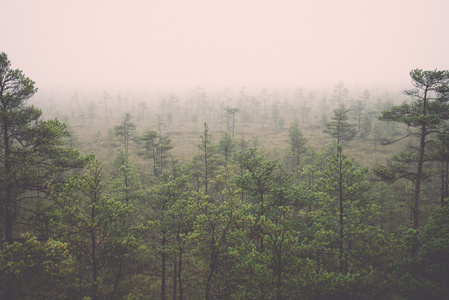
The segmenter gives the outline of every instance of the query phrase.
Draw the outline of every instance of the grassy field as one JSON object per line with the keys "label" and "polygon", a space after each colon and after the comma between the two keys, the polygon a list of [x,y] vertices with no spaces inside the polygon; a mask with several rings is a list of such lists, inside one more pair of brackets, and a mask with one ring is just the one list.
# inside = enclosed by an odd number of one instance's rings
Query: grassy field
{"label": "grassy field", "polygon": [[[210,132],[216,143],[227,128],[227,121],[223,103],[217,95],[201,105],[199,100],[194,106],[188,98],[183,101],[176,100],[171,106],[167,104],[168,98],[162,94],[148,95],[138,95],[133,97],[109,96],[97,92],[87,96],[59,94],[51,95],[41,95],[35,99],[36,105],[44,110],[44,118],[52,118],[56,117],[69,125],[74,135],[70,143],[84,153],[94,152],[107,168],[112,164],[114,157],[119,150],[124,148],[119,138],[113,134],[112,128],[122,122],[126,111],[131,114],[133,122],[138,126],[134,134],[138,135],[148,130],[154,130],[170,137],[173,148],[168,155],[178,158],[182,162],[187,162],[198,153],[197,144],[199,144],[204,122],[208,123]],[[304,135],[309,141],[307,145],[320,151],[334,140],[331,136],[323,132],[323,127],[320,123],[322,109],[320,101],[308,102],[307,117],[301,113],[301,106],[286,95],[284,100],[275,99],[265,100],[252,97],[245,101],[229,101],[225,104],[235,107],[242,107],[240,112],[235,115],[235,140],[247,140],[251,148],[255,146],[262,150],[271,158],[278,158],[281,162],[285,151],[289,148],[288,127],[295,120],[301,120],[300,127]],[[362,165],[371,166],[378,162],[383,162],[393,154],[401,150],[407,142],[386,146],[375,145],[372,134],[366,139],[357,138],[343,146],[344,152]],[[145,173],[150,164],[137,155],[137,143],[131,143],[130,148],[131,161]],[[375,105],[374,101],[367,104],[366,111],[372,110]],[[325,113],[329,119],[332,115],[332,108],[328,108]],[[170,123],[168,116],[169,110],[171,117]],[[374,122],[379,122],[373,117]],[[355,123],[354,119],[349,121]]]}

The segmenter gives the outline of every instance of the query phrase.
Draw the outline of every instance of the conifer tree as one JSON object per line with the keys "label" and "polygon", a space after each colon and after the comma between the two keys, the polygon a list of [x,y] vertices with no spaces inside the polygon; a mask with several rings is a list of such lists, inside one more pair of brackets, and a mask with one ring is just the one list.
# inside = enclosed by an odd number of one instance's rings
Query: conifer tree
{"label": "conifer tree", "polygon": [[202,135],[200,135],[201,142],[197,146],[201,153],[194,157],[194,161],[199,170],[202,184],[204,184],[205,192],[206,196],[208,193],[208,189],[209,183],[215,170],[217,166],[216,155],[216,147],[213,142],[212,136],[209,132],[208,124],[204,122],[204,130]]}
{"label": "conifer tree", "polygon": [[399,106],[395,106],[388,110],[383,111],[379,119],[383,121],[392,121],[402,123],[416,130],[397,140],[400,140],[409,136],[413,136],[417,138],[419,144],[417,152],[415,186],[413,200],[413,228],[417,229],[419,227],[420,205],[421,183],[423,179],[426,145],[432,135],[441,133],[441,127],[445,121],[449,119],[449,71],[424,71],[419,69],[415,69],[410,72],[413,88],[405,91],[405,94],[411,97],[412,103],[404,103]]}
{"label": "conifer tree", "polygon": [[351,110],[346,108],[343,104],[333,111],[334,115],[331,119],[333,120],[325,124],[326,128],[324,132],[329,134],[333,137],[337,139],[337,143],[339,144],[344,142],[348,142],[354,139],[357,133],[353,125],[347,122],[348,118],[348,112]]}
{"label": "conifer tree", "polygon": [[126,153],[123,150],[119,152],[114,161],[114,167],[117,169],[112,173],[111,188],[111,194],[118,200],[122,201],[127,204],[135,204],[137,199],[141,198],[141,194],[142,190],[139,174],[136,169],[131,163]]}
{"label": "conifer tree", "polygon": [[53,181],[64,171],[77,167],[82,167],[83,161],[76,150],[65,147],[64,138],[70,135],[65,124],[56,120],[40,121],[41,110],[31,105],[27,105],[27,100],[31,98],[37,90],[34,86],[34,82],[23,74],[21,70],[14,70],[10,68],[10,62],[3,51],[0,55],[0,162],[0,188],[1,234],[6,242],[11,242],[15,239],[14,232],[14,225],[17,217],[24,208],[21,204],[25,193],[31,190],[43,192],[44,195],[47,190],[47,183]]}
{"label": "conifer tree", "polygon": [[88,297],[95,299],[113,298],[117,291],[118,284],[124,277],[127,268],[126,261],[130,254],[137,249],[139,240],[133,227],[128,220],[134,209],[133,205],[120,202],[107,195],[105,182],[99,161],[93,161],[86,167],[86,172],[83,176],[77,175],[69,177],[62,186],[56,186],[52,194],[55,205],[54,209],[58,216],[54,221],[58,234],[62,235],[61,239],[69,244],[68,249],[76,261],[76,271],[74,275],[76,279],[69,283],[69,290],[75,291],[75,297],[81,299]]}
{"label": "conifer tree", "polygon": [[305,146],[308,141],[306,138],[304,138],[303,134],[299,127],[299,123],[300,122],[296,121],[292,123],[291,124],[288,131],[289,137],[289,143],[291,147],[292,157],[292,172],[297,170],[296,169],[300,163],[301,154],[305,153],[306,151]]}
{"label": "conifer tree", "polygon": [[128,154],[129,143],[136,128],[136,124],[132,122],[131,121],[131,115],[127,112],[122,123],[113,127],[116,136],[119,136],[123,138],[123,142],[125,153]]}
{"label": "conifer tree", "polygon": [[224,157],[226,162],[229,160],[233,153],[236,147],[236,144],[233,139],[229,133],[230,132],[225,132],[220,138],[218,145],[218,149]]}

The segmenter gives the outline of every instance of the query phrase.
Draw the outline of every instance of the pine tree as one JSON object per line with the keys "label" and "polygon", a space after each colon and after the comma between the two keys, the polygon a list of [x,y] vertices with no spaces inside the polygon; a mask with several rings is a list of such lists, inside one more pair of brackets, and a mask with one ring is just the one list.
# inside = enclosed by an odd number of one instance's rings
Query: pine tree
{"label": "pine tree", "polygon": [[300,162],[301,154],[305,153],[306,151],[305,146],[308,141],[306,138],[304,138],[303,134],[299,127],[299,123],[300,122],[296,121],[292,123],[291,124],[288,131],[289,137],[289,143],[291,147],[292,157],[292,172],[296,172],[296,168],[299,166]]}
{"label": "pine tree", "polygon": [[57,234],[62,235],[61,239],[69,244],[68,249],[76,261],[76,279],[70,283],[69,290],[73,289],[77,293],[76,298],[90,297],[92,299],[114,298],[118,284],[124,277],[127,268],[126,261],[130,254],[137,249],[139,240],[129,218],[134,209],[133,205],[120,202],[107,195],[105,182],[99,161],[92,161],[88,166],[83,176],[77,175],[69,177],[62,186],[56,186],[52,194],[55,205],[54,209],[58,216],[54,221]]}
{"label": "pine tree", "polygon": [[131,121],[131,115],[127,112],[122,123],[113,127],[116,136],[119,136],[123,138],[123,142],[125,153],[128,154],[129,143],[136,128],[136,124],[132,122]]}
{"label": "pine tree", "polygon": [[337,143],[339,144],[344,142],[348,142],[354,139],[357,133],[353,125],[347,122],[348,118],[347,114],[351,110],[346,108],[343,104],[333,111],[334,115],[331,119],[334,120],[325,124],[326,128],[324,132],[329,134],[333,137],[337,139]]}
{"label": "pine tree", "polygon": [[417,229],[419,227],[420,205],[421,183],[424,176],[425,151],[431,135],[441,133],[441,127],[445,121],[449,119],[449,71],[424,71],[419,69],[415,69],[410,72],[414,89],[406,90],[404,93],[412,98],[412,103],[405,102],[399,106],[394,106],[389,110],[383,111],[379,119],[383,121],[391,121],[403,123],[412,128],[417,128],[415,131],[399,139],[400,140],[409,136],[413,136],[417,138],[419,142],[418,150],[417,152],[415,185],[413,201],[413,228]]}
{"label": "pine tree", "polygon": [[236,144],[233,139],[229,133],[230,132],[225,132],[220,138],[217,149],[224,156],[226,162],[229,160],[233,153],[236,147]]}
{"label": "pine tree", "polygon": [[64,139],[70,135],[66,125],[56,120],[41,121],[42,110],[26,104],[27,100],[33,96],[37,90],[34,86],[34,82],[28,78],[18,69],[14,70],[10,68],[10,63],[6,54],[2,52],[0,58],[0,165],[0,210],[2,214],[1,233],[6,242],[12,242],[14,238],[14,225],[17,217],[24,208],[21,204],[25,193],[30,190],[45,193],[49,182],[55,181],[64,171],[74,168],[83,166],[84,160],[80,158],[78,151],[65,147]]}
{"label": "pine tree", "polygon": [[216,147],[213,142],[212,136],[209,132],[208,124],[204,122],[204,130],[202,135],[200,135],[201,142],[197,146],[201,153],[194,157],[194,162],[200,173],[200,181],[204,186],[206,195],[208,194],[208,190],[209,182],[212,178],[213,173],[217,167],[216,152]]}

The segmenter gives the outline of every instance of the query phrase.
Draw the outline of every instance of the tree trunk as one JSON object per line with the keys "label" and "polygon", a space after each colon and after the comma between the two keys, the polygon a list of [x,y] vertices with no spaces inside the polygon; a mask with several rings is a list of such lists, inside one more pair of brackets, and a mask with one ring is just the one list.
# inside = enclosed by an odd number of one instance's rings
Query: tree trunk
{"label": "tree trunk", "polygon": [[445,170],[444,161],[442,158],[441,165],[441,196],[440,203],[441,207],[444,207],[445,191]]}
{"label": "tree trunk", "polygon": [[178,273],[179,291],[179,299],[182,300],[183,300],[183,294],[182,277],[182,248],[180,251],[178,265]]}
{"label": "tree trunk", "polygon": [[338,160],[339,158],[339,218],[340,232],[339,251],[340,249],[339,258],[339,267],[340,271],[342,274],[346,274],[347,270],[346,269],[346,263],[344,257],[345,257],[344,252],[344,208],[343,204],[344,200],[343,195],[343,183],[342,164],[341,149],[339,146]]}
{"label": "tree trunk", "polygon": [[177,273],[177,259],[176,254],[174,254],[173,265],[174,263],[173,270],[173,300],[176,300],[177,296],[177,278],[178,274]]}
{"label": "tree trunk", "polygon": [[[444,199],[449,198],[449,160],[447,160],[446,163],[446,173],[444,185]],[[446,202],[444,202],[443,205],[446,205]]]}
{"label": "tree trunk", "polygon": [[[5,199],[3,199],[4,203],[1,204],[4,206],[5,216],[5,233],[4,231],[5,242],[10,243],[13,241],[13,222],[14,214],[13,209],[14,199],[12,199],[12,189],[10,184],[7,184],[5,188]],[[11,176],[10,155],[11,149],[10,151],[11,142],[9,136],[9,127],[7,123],[3,121],[3,137],[4,151],[5,161],[4,159],[5,174]]]}
{"label": "tree trunk", "polygon": [[[92,290],[91,292],[92,300],[96,300],[97,298],[97,281],[98,273],[96,255],[96,242],[95,233],[92,229],[91,234],[92,250],[91,254],[92,264]],[[94,215],[94,207],[92,210]]]}
{"label": "tree trunk", "polygon": [[163,234],[162,241],[162,251],[161,255],[162,265],[162,269],[161,274],[162,272],[161,281],[162,279],[161,286],[161,299],[166,299],[166,277],[165,279],[166,273],[166,258],[165,247],[166,241],[165,234]]}
{"label": "tree trunk", "polygon": [[207,277],[206,283],[205,294],[205,298],[206,300],[210,300],[211,298],[210,292],[212,283],[212,278],[215,272],[217,263],[217,258],[218,254],[215,253],[215,248],[213,251],[212,249],[211,260],[209,267],[209,273]]}
{"label": "tree trunk", "polygon": [[422,178],[424,158],[425,145],[426,127],[424,124],[421,129],[420,143],[419,158],[418,157],[417,173],[415,185],[414,196],[413,219],[413,228],[418,230],[419,226],[419,222],[420,208],[419,210],[420,202],[420,195]]}
{"label": "tree trunk", "polygon": [[278,257],[278,264],[277,285],[276,298],[277,300],[281,300],[282,298],[282,289],[281,291],[282,285],[282,247],[281,245],[279,250]]}
{"label": "tree trunk", "polygon": [[[420,201],[420,195],[422,178],[424,158],[426,135],[427,132],[425,123],[421,126],[420,143],[419,156],[417,168],[417,175],[415,185],[414,195],[413,218],[413,229],[419,229]],[[427,88],[423,98],[423,115],[426,116],[427,104]],[[418,254],[418,248],[417,243],[413,243],[412,252],[412,257],[416,258]]]}
{"label": "tree trunk", "polygon": [[232,123],[232,136],[234,139],[234,135],[235,121],[235,113],[233,114]]}

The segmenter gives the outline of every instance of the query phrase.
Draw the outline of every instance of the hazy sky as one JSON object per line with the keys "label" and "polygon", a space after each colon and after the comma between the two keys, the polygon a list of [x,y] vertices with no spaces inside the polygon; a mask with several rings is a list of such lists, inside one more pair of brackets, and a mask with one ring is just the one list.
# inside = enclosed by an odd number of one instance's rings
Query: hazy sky
{"label": "hazy sky", "polygon": [[7,52],[13,67],[21,69],[39,86],[63,85],[67,87],[100,87],[134,88],[213,86],[282,86],[301,87],[336,84],[341,80],[348,86],[357,84],[369,86],[409,82],[408,72],[413,68],[432,69],[449,69],[449,1],[445,0],[291,0],[137,0],[131,1],[91,0],[2,0],[0,51]]}

